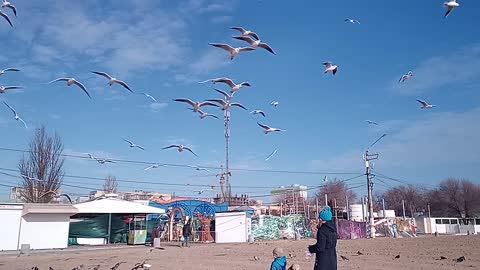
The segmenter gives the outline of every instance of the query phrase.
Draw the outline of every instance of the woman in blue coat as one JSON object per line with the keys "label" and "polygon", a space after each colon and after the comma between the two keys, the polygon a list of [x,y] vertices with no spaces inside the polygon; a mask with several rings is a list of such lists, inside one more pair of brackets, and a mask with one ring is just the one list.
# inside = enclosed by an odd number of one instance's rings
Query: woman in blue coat
{"label": "woman in blue coat", "polygon": [[309,253],[316,253],[315,265],[314,270],[337,270],[337,256],[336,252],[337,236],[335,224],[332,221],[332,214],[331,210],[329,206],[325,206],[319,214],[319,225],[317,233],[317,243],[308,247]]}

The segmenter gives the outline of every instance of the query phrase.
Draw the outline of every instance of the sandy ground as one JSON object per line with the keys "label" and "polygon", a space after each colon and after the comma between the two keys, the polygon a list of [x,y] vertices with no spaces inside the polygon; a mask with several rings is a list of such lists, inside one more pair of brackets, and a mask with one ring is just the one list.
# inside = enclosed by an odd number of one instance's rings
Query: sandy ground
{"label": "sandy ground", "polygon": [[[50,265],[54,270],[63,269],[69,270],[84,263],[84,269],[92,269],[99,264],[101,269],[110,269],[116,262],[123,261],[127,262],[118,269],[131,269],[136,262],[140,262],[146,259],[153,269],[268,269],[272,259],[271,253],[274,247],[283,247],[288,259],[288,266],[294,263],[298,263],[302,269],[313,269],[313,259],[306,261],[304,254],[307,245],[315,240],[290,241],[282,240],[269,242],[256,242],[252,244],[194,244],[189,248],[181,248],[177,245],[172,243],[162,245],[162,249],[152,249],[148,247],[132,247],[126,246],[95,249],[75,248],[62,251],[33,253],[28,256],[18,256],[14,254],[0,254],[0,269],[15,269],[30,270],[34,266],[38,266],[40,270],[48,270]],[[337,250],[339,262],[338,269],[413,269],[417,270],[428,269],[436,270],[449,269],[480,269],[480,236],[442,236],[438,237],[421,237],[413,239],[393,239],[385,238],[339,241]],[[467,259],[459,264],[453,260],[463,255]],[[340,255],[346,256],[349,260],[341,260]],[[440,256],[444,256],[448,258],[440,261]],[[258,256],[260,260],[253,260],[254,256]],[[357,255],[358,250],[365,255]],[[394,259],[399,254],[400,258]]]}

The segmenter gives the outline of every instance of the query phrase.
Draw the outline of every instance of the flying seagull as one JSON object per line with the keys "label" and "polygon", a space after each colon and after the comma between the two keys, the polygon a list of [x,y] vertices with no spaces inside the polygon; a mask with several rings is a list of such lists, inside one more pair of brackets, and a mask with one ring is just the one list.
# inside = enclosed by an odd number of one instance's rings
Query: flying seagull
{"label": "flying seagull", "polygon": [[227,101],[231,100],[233,98],[233,94],[229,94],[222,90],[216,89],[214,87],[214,90],[223,95]]}
{"label": "flying seagull", "polygon": [[87,95],[90,99],[91,97],[84,85],[75,79],[73,78],[59,78],[54,80],[50,82],[49,83],[49,84],[55,82],[61,81],[65,81],[67,82],[67,86],[70,86],[74,84],[81,88]]}
{"label": "flying seagull", "polygon": [[413,72],[411,71],[409,71],[409,72],[403,75],[402,76],[399,80],[399,82],[404,82],[409,79],[409,78],[413,76]]}
{"label": "flying seagull", "polygon": [[109,80],[108,84],[111,86],[116,83],[119,84],[125,88],[132,93],[134,93],[133,92],[127,84],[123,81],[117,79],[104,72],[102,72],[90,71],[93,73],[104,77],[108,79]]}
{"label": "flying seagull", "polygon": [[48,191],[44,193],[40,196],[38,197],[41,198],[48,194],[53,194],[55,198],[58,198],[63,196],[63,197],[67,198],[67,199],[70,203],[71,205],[72,203],[71,197],[67,194],[63,193],[63,194],[58,193],[54,191],[50,190],[51,191]]}
{"label": "flying seagull", "polygon": [[365,120],[366,123],[374,125],[379,125],[377,122],[369,120]]}
{"label": "flying seagull", "polygon": [[369,148],[373,147],[376,143],[377,143],[383,138],[388,135],[386,134],[382,134],[375,142],[371,144]]}
{"label": "flying seagull", "polygon": [[17,12],[15,6],[10,2],[7,0],[3,0],[2,3],[1,8],[8,8],[12,9],[13,12],[16,18],[17,15]]}
{"label": "flying seagull", "polygon": [[154,97],[147,93],[140,93],[140,94],[145,96],[151,99],[153,102],[158,103],[158,102]]}
{"label": "flying seagull", "polygon": [[214,106],[219,107],[218,105],[208,101],[200,102],[195,102],[189,99],[183,98],[179,98],[181,99],[174,99],[173,101],[186,103],[192,106],[192,110],[195,112],[198,112],[202,106]]}
{"label": "flying seagull", "polygon": [[0,75],[2,75],[6,72],[11,71],[20,71],[19,69],[15,68],[7,68],[5,69],[0,69]]}
{"label": "flying seagull", "polygon": [[25,87],[19,86],[0,86],[0,93],[5,93],[6,90],[17,89],[21,89]]}
{"label": "flying seagull", "polygon": [[220,78],[218,78],[207,80],[199,83],[213,82],[211,83],[224,83],[228,85],[231,89],[231,91],[229,92],[233,93],[237,92],[241,87],[246,86],[250,87],[252,85],[248,82],[242,82],[238,84],[234,83],[232,79],[224,77]]}
{"label": "flying seagull", "polygon": [[12,111],[14,115],[14,119],[23,123],[26,129],[28,129],[28,127],[24,120],[21,118],[20,118],[15,109],[14,109],[4,101],[3,103]]}
{"label": "flying seagull", "polygon": [[278,128],[273,128],[266,125],[261,124],[257,122],[258,125],[264,129],[264,133],[267,134],[271,132],[275,132],[286,131]]}
{"label": "flying seagull", "polygon": [[[216,118],[218,119],[219,118],[215,115],[208,113],[201,111],[203,110],[199,110],[197,111],[201,120],[202,119],[203,119],[207,117],[211,117]],[[193,111],[192,107],[191,109],[190,107],[189,109]]]}
{"label": "flying seagull", "polygon": [[271,153],[270,154],[266,159],[265,157],[265,161],[267,161],[273,157],[277,152],[277,149],[276,149]]}
{"label": "flying seagull", "polygon": [[208,169],[196,166],[188,166],[196,170],[197,171],[203,171],[210,172],[210,170],[208,170]]}
{"label": "flying seagull", "polygon": [[182,152],[182,151],[186,150],[190,152],[197,157],[199,156],[193,152],[190,148],[182,145],[174,145],[176,144],[172,145],[162,148],[163,149],[177,148],[178,152]]}
{"label": "flying seagull", "polygon": [[216,102],[220,104],[221,106],[221,110],[225,110],[230,107],[234,106],[239,107],[245,110],[248,110],[242,104],[235,102],[232,103],[221,99],[211,99],[206,101]]}
{"label": "flying seagull", "polygon": [[448,18],[447,17],[452,11],[455,7],[459,7],[459,5],[456,0],[449,0],[448,2],[444,2],[444,6],[447,7],[447,11],[444,16],[444,18]]}
{"label": "flying seagull", "polygon": [[109,159],[103,158],[99,158],[95,157],[89,153],[85,153],[89,156],[89,158],[96,161],[101,164],[110,163],[115,163],[115,162]]}
{"label": "flying seagull", "polygon": [[13,25],[10,19],[7,14],[6,14],[2,11],[0,9],[0,16],[4,17],[11,26],[12,28],[13,26]]}
{"label": "flying seagull", "polygon": [[126,139],[122,139],[126,142],[129,143],[131,148],[138,148],[142,150],[145,150],[144,147],[141,146],[133,143],[132,141]]}
{"label": "flying seagull", "polygon": [[264,117],[265,117],[265,113],[261,110],[254,110],[249,113],[251,114],[259,114],[263,116]]}
{"label": "flying seagull", "polygon": [[348,22],[354,24],[360,24],[360,23],[357,19],[353,19],[347,18],[343,21]]}
{"label": "flying seagull", "polygon": [[154,164],[152,165],[151,165],[147,167],[146,167],[142,170],[148,171],[146,170],[154,169],[158,168],[162,166],[162,167],[166,167],[168,165]]}
{"label": "flying seagull", "polygon": [[337,65],[333,65],[333,63],[331,62],[325,62],[322,64],[326,66],[324,73],[326,73],[330,71],[332,71],[333,75],[335,75],[338,69],[338,66]]}
{"label": "flying seagull", "polygon": [[240,47],[234,48],[231,46],[227,44],[217,43],[209,43],[209,45],[216,47],[221,48],[224,50],[229,52],[230,54],[230,60],[232,60],[241,52],[249,51],[256,50],[250,47]]}
{"label": "flying seagull", "polygon": [[277,107],[279,104],[279,102],[275,101],[273,101],[269,104],[272,106]]}
{"label": "flying seagull", "polygon": [[254,40],[247,36],[243,36],[239,37],[232,37],[239,40],[242,40],[250,44],[251,48],[255,49],[258,47],[260,47],[266,50],[275,55],[277,54],[274,51],[267,43],[261,42],[261,40]]}
{"label": "flying seagull", "polygon": [[246,37],[250,36],[257,40],[259,40],[259,36],[254,32],[247,30],[242,27],[232,27],[229,29],[238,30],[241,34],[242,36]]}
{"label": "flying seagull", "polygon": [[416,101],[420,103],[422,105],[421,108],[422,109],[427,109],[431,108],[436,107],[436,105],[432,105],[427,103],[426,101],[417,99]]}

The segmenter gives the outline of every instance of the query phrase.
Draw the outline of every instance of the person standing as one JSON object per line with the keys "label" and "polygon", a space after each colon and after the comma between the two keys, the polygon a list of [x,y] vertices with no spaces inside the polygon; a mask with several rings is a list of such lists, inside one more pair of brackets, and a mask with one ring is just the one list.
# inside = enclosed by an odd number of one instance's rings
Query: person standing
{"label": "person standing", "polygon": [[189,221],[187,220],[184,225],[182,231],[183,240],[182,243],[182,248],[185,244],[186,247],[190,247],[189,246],[188,244],[191,233],[191,226]]}
{"label": "person standing", "polygon": [[319,224],[317,234],[317,240],[316,244],[308,246],[308,252],[316,254],[314,270],[337,270],[337,257],[336,250],[337,238],[337,234],[335,225],[332,221],[332,214],[330,206],[325,206],[319,214]]}

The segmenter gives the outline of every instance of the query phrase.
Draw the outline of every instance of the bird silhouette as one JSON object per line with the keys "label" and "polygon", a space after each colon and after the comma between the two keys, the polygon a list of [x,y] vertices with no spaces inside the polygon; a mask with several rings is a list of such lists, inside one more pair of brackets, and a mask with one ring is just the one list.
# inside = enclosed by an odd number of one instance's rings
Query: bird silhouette
{"label": "bird silhouette", "polygon": [[456,259],[457,264],[458,263],[465,261],[467,259],[463,256],[462,256]]}
{"label": "bird silhouette", "polygon": [[340,256],[343,261],[347,261],[350,260],[346,257],[342,255],[340,255]]}
{"label": "bird silhouette", "polygon": [[395,259],[399,259],[400,258],[400,254],[396,256],[395,255]]}

